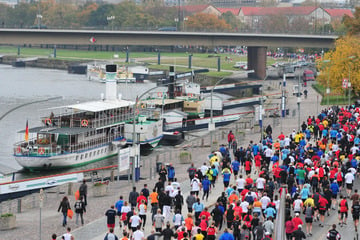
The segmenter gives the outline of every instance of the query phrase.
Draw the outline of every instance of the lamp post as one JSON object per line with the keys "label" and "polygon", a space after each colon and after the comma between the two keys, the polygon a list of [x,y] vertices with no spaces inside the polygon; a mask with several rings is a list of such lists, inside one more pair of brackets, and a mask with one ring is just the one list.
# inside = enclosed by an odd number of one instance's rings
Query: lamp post
{"label": "lamp post", "polygon": [[[351,94],[351,62],[352,64],[351,60],[348,65],[349,67],[349,72],[348,87],[347,85],[348,89],[348,104],[350,108]],[[351,59],[353,59],[356,57],[354,56],[351,56],[347,58]]]}
{"label": "lamp post", "polygon": [[113,31],[114,25],[115,16],[111,15],[113,16],[108,16],[107,19],[108,22],[111,22],[111,25]]}
{"label": "lamp post", "polygon": [[209,128],[208,126],[210,133],[210,151],[214,150],[213,149],[213,132],[215,129],[215,125],[213,121],[213,92],[217,85],[227,78],[223,78],[219,80],[218,80],[214,86],[213,87],[211,91],[211,96],[210,94],[211,99],[210,104],[210,119]]}
{"label": "lamp post", "polygon": [[186,27],[185,23],[188,19],[189,18],[185,17],[183,19],[183,31],[186,31]]}
{"label": "lamp post", "polygon": [[178,32],[178,26],[179,18],[175,18],[174,20],[176,24],[176,29]]}
{"label": "lamp post", "polygon": [[44,17],[40,14],[37,14],[36,16],[38,20],[38,29],[41,29],[41,19]]}
{"label": "lamp post", "polygon": [[328,75],[327,82],[326,94],[327,96],[327,106],[329,106],[329,98],[330,90],[329,86],[330,76],[331,60],[326,60],[322,61],[325,63],[329,63]]}
{"label": "lamp post", "polygon": [[298,113],[298,130],[300,133],[300,109],[301,97],[300,94],[297,98]]}
{"label": "lamp post", "polygon": [[[132,164],[132,187],[135,187],[135,159],[137,148],[136,143],[135,145],[136,131],[136,114],[137,106],[142,97],[144,96],[151,91],[159,87],[160,86],[156,86],[149,89],[144,92],[139,96],[136,97],[135,103],[133,106],[133,124],[132,143],[132,148],[133,154],[131,162]],[[176,83],[166,83],[168,84],[164,84],[161,86],[166,86],[171,85]]]}

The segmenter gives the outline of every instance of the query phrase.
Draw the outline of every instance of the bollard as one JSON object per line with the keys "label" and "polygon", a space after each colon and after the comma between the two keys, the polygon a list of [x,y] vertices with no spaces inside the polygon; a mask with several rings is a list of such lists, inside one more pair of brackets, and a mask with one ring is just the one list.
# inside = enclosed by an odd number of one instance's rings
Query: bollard
{"label": "bollard", "polygon": [[202,137],[201,142],[201,147],[204,147],[204,139]]}
{"label": "bollard", "polygon": [[66,194],[70,195],[74,194],[73,193],[72,189],[73,191],[73,183],[71,182],[69,183],[68,184],[68,193]]}
{"label": "bollard", "polygon": [[22,199],[20,199],[22,198],[18,199],[17,204],[17,213],[21,213],[21,209],[22,205],[21,207],[22,203]]}
{"label": "bollard", "polygon": [[153,179],[152,174],[152,170],[153,168],[152,163],[152,159],[150,156],[149,163],[149,172],[150,170],[149,175],[151,177],[149,177],[151,181]]}
{"label": "bollard", "polygon": [[110,173],[110,181],[113,182],[114,182],[114,178],[115,172],[113,168]]}
{"label": "bollard", "polygon": [[35,194],[33,194],[32,199],[33,197],[32,202],[32,207],[35,208],[36,204],[35,205],[36,201],[35,197],[36,199]]}

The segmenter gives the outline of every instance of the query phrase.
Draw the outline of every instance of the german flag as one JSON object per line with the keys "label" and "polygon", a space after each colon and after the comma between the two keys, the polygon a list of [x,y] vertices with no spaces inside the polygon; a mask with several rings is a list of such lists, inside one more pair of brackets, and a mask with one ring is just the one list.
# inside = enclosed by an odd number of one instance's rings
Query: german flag
{"label": "german flag", "polygon": [[26,122],[25,137],[25,141],[28,142],[29,138],[29,133],[28,120]]}

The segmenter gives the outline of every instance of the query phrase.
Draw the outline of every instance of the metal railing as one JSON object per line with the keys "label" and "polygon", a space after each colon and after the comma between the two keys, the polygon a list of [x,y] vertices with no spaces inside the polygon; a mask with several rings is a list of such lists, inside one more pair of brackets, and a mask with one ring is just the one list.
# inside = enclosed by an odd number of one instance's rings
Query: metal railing
{"label": "metal railing", "polygon": [[285,222],[286,218],[285,213],[285,200],[287,185],[282,185],[281,188],[280,201],[280,205],[279,210],[277,214],[277,217],[275,221],[274,232],[274,240],[284,240],[286,239],[285,228]]}

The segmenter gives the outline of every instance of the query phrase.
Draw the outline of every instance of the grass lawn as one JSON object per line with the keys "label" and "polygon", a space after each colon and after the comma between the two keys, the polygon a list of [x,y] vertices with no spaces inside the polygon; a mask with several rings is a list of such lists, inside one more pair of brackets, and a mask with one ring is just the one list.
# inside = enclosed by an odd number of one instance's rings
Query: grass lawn
{"label": "grass lawn", "polygon": [[[349,101],[348,94],[347,92],[346,95],[341,93],[334,93],[326,94],[326,86],[321,85],[317,83],[318,84],[313,84],[312,86],[317,92],[323,96],[321,101],[321,105],[348,105]],[[352,94],[351,93],[350,103],[353,103],[353,99],[354,95]]]}
{"label": "grass lawn", "polygon": [[[210,72],[206,73],[202,73],[203,75],[222,78],[230,75],[233,73],[222,70],[235,71],[239,69],[232,67],[237,62],[247,62],[247,56],[228,54],[198,53],[192,53],[192,68],[209,68]],[[157,65],[158,53],[156,52],[129,52],[130,64],[134,58],[135,62],[141,62],[153,65],[149,68],[168,70],[170,64],[176,66],[176,71],[183,72],[191,70],[188,68],[189,58],[189,53],[185,52],[181,53],[161,52],[161,63],[166,65]],[[63,49],[62,49],[56,49],[56,58],[63,60],[95,60],[112,61],[119,64],[127,64],[123,61],[126,57],[126,52],[122,51],[104,51]],[[54,52],[53,48],[47,48],[44,44],[44,48],[20,47],[20,57],[50,57]],[[14,46],[0,46],[0,54],[18,55],[18,48]],[[276,61],[272,58],[268,58],[267,62],[268,66],[272,64]],[[220,57],[220,63],[221,71],[217,72],[218,57]],[[116,53],[117,58],[113,58]],[[228,60],[225,60],[227,56]]]}

